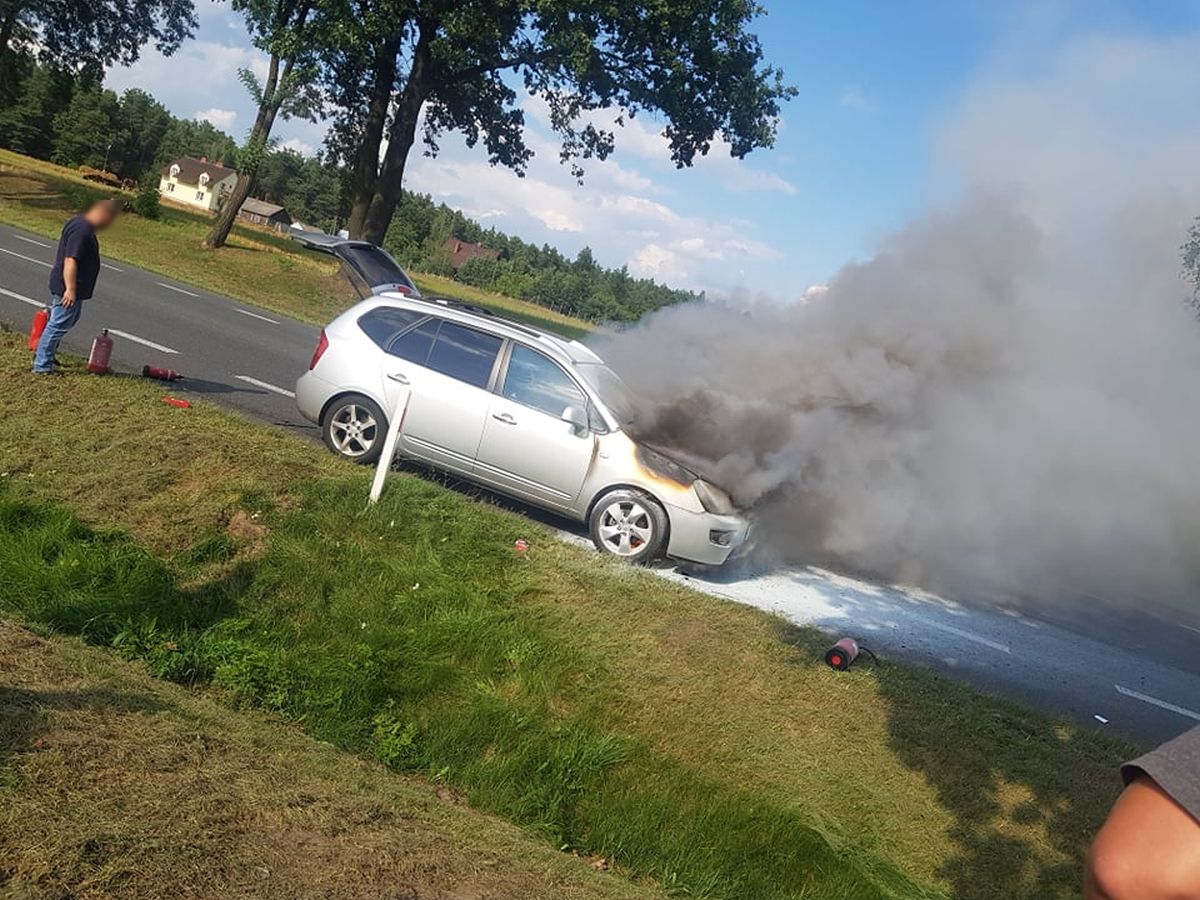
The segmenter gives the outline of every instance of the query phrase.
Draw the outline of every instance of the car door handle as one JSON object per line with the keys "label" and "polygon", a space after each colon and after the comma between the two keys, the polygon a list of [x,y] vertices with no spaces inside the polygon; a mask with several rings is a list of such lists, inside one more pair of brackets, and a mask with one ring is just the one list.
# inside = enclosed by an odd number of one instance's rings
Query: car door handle
{"label": "car door handle", "polygon": [[387,377],[391,380],[404,385],[408,385],[410,383],[408,378],[402,373],[390,373]]}
{"label": "car door handle", "polygon": [[491,416],[500,422],[511,425],[517,424],[515,419],[510,413],[504,412],[506,413],[495,413]]}

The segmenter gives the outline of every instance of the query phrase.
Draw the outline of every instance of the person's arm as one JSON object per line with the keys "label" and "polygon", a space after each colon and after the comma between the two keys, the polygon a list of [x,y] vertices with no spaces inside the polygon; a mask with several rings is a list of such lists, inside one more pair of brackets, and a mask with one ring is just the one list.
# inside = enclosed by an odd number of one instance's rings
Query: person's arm
{"label": "person's arm", "polygon": [[63,277],[65,288],[61,303],[65,307],[72,307],[76,301],[76,293],[78,269],[78,261],[72,256],[65,256],[63,266]]}
{"label": "person's arm", "polygon": [[1088,861],[1085,891],[1085,900],[1193,900],[1200,897],[1200,824],[1151,778],[1143,774],[1133,780],[1121,795],[1095,840]]}

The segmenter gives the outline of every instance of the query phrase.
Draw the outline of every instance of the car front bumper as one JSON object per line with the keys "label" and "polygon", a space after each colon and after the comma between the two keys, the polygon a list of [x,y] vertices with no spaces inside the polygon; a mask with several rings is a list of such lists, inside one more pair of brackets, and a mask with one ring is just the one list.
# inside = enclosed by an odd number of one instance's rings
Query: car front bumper
{"label": "car front bumper", "polygon": [[724,564],[737,549],[745,544],[750,530],[750,521],[739,515],[721,515],[705,512],[698,512],[667,504],[666,509],[670,522],[670,535],[666,554],[673,558],[708,565],[718,566]]}

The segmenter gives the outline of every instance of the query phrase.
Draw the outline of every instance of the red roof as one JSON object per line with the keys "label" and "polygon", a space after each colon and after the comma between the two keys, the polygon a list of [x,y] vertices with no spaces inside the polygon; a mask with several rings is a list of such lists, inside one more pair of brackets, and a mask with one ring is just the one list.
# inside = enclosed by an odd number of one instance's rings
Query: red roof
{"label": "red roof", "polygon": [[454,238],[449,238],[444,245],[450,254],[453,267],[457,270],[470,259],[479,257],[493,259],[499,259],[500,252],[479,244],[467,242]]}

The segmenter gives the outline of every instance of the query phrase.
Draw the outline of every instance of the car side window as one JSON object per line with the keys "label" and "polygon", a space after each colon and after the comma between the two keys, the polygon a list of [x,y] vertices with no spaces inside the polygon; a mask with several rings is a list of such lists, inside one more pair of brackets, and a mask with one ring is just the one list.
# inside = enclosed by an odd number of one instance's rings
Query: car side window
{"label": "car side window", "polygon": [[358,319],[358,325],[373,343],[386,351],[395,338],[426,315],[418,311],[382,306],[369,311]]}
{"label": "car side window", "polygon": [[571,378],[554,362],[542,354],[523,345],[513,343],[502,390],[503,397],[558,418],[568,406],[576,406],[585,410],[589,407],[587,397]]}
{"label": "car side window", "polygon": [[486,388],[502,343],[501,338],[447,321],[443,321],[426,363],[428,368],[480,388]]}
{"label": "car side window", "polygon": [[430,318],[418,327],[392,339],[385,349],[389,354],[423,366],[427,365],[431,350],[438,333],[441,320],[434,318]]}

